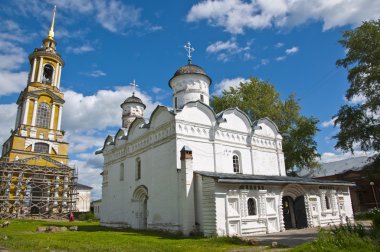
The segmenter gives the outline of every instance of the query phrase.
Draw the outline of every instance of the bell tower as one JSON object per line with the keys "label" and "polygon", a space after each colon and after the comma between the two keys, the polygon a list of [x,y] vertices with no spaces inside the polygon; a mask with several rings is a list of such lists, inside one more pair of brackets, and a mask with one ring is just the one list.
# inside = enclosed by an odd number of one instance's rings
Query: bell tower
{"label": "bell tower", "polygon": [[39,155],[47,156],[63,164],[68,164],[68,143],[63,142],[63,138],[64,132],[61,128],[62,111],[64,102],[64,95],[60,91],[61,71],[65,63],[56,49],[57,42],[54,37],[54,25],[55,21],[56,7],[54,8],[51,26],[47,36],[42,42],[42,46],[35,49],[29,56],[30,70],[26,88],[21,92],[17,101],[18,108],[15,123],[15,127],[7,141],[3,144],[2,155],[2,159],[11,162],[20,159],[30,158]]}

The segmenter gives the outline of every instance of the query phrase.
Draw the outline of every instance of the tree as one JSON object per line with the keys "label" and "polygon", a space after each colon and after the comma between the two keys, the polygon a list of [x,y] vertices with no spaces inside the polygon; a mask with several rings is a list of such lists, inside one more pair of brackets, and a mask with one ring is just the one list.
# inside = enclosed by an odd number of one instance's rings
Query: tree
{"label": "tree", "polygon": [[[337,66],[342,67],[348,70],[348,80],[350,85],[346,93],[346,99],[351,102],[342,106],[336,115],[335,126],[340,125],[340,132],[335,136],[337,142],[335,147],[343,150],[353,152],[358,149],[365,151],[380,152],[380,20],[372,21],[363,22],[362,25],[353,30],[349,30],[343,33],[343,39],[338,41],[346,50],[346,54],[345,58],[337,60]],[[374,156],[375,163],[380,164],[380,156],[378,154]],[[359,98],[360,103],[353,102]]]}
{"label": "tree", "polygon": [[314,136],[318,130],[316,126],[318,122],[317,118],[310,117],[310,118],[300,115],[300,107],[294,95],[290,95],[285,101],[282,101],[279,94],[271,84],[256,78],[251,78],[249,82],[245,83],[240,83],[237,88],[230,87],[230,91],[224,90],[221,97],[214,96],[211,105],[217,113],[231,107],[237,107],[250,115],[252,111],[256,120],[257,119],[268,117],[276,123],[283,137],[283,148],[285,159],[286,171],[291,172],[295,167],[302,168],[313,168],[318,167],[317,157],[319,157],[317,150],[317,145]]}

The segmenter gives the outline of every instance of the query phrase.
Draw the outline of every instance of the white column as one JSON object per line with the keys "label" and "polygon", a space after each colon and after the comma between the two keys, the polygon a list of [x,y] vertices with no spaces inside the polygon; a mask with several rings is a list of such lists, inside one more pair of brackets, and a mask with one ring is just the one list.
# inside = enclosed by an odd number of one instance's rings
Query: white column
{"label": "white column", "polygon": [[16,130],[20,122],[21,111],[21,107],[19,105],[17,108],[17,114],[15,124],[15,128]]}
{"label": "white column", "polygon": [[37,109],[38,103],[37,98],[34,102],[33,113],[32,118],[32,122],[31,126],[35,126],[36,125]]}
{"label": "white column", "polygon": [[33,61],[33,65],[32,70],[30,82],[34,82],[35,80],[35,71],[37,58],[35,57]]}
{"label": "white column", "polygon": [[61,74],[62,69],[62,65],[59,65],[59,70],[57,84],[57,88],[61,87],[60,86]]}
{"label": "white column", "polygon": [[42,74],[43,68],[42,70],[43,57],[40,58],[38,73],[37,82],[42,82]]}
{"label": "white column", "polygon": [[58,80],[60,67],[60,63],[57,63],[54,73],[54,77],[53,86],[58,86]]}
{"label": "white column", "polygon": [[23,116],[23,124],[26,125],[27,123],[28,114],[29,104],[29,98],[28,98],[24,101]]}
{"label": "white column", "polygon": [[50,127],[48,128],[53,129],[54,125],[55,110],[55,105],[53,102],[51,115],[50,122]]}
{"label": "white column", "polygon": [[59,105],[59,111],[58,118],[57,129],[58,131],[61,130],[61,124],[62,110],[63,105]]}

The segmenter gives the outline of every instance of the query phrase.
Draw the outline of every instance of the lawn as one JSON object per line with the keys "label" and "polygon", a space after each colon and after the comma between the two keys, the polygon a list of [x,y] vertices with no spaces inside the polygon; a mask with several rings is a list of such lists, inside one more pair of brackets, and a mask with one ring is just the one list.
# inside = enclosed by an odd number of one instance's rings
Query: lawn
{"label": "lawn", "polygon": [[[47,251],[113,251],[111,252],[120,251],[236,251],[250,249],[257,250],[251,246],[237,238],[205,238],[183,237],[171,234],[159,232],[144,232],[128,229],[123,230],[101,227],[98,222],[51,222],[39,220],[11,220],[11,224],[8,227],[0,228],[0,245],[12,251],[34,251],[38,252]],[[42,233],[36,232],[37,227],[46,226],[78,226],[78,231],[64,231],[53,233]],[[260,251],[265,247],[255,247]]]}

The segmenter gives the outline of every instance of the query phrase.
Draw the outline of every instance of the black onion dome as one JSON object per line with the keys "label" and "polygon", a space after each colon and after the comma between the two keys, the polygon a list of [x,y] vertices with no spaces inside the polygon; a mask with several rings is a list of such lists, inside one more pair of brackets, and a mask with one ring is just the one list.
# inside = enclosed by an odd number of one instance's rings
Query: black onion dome
{"label": "black onion dome", "polygon": [[121,106],[128,103],[137,103],[141,104],[144,108],[145,110],[146,106],[142,101],[141,99],[137,97],[133,94],[132,96],[127,98],[121,105]]}
{"label": "black onion dome", "polygon": [[186,65],[182,66],[175,72],[173,76],[169,81],[169,87],[170,85],[171,80],[177,76],[189,74],[199,74],[204,76],[208,78],[210,82],[210,86],[212,82],[211,78],[206,74],[206,73],[200,66],[193,64],[189,63]]}

